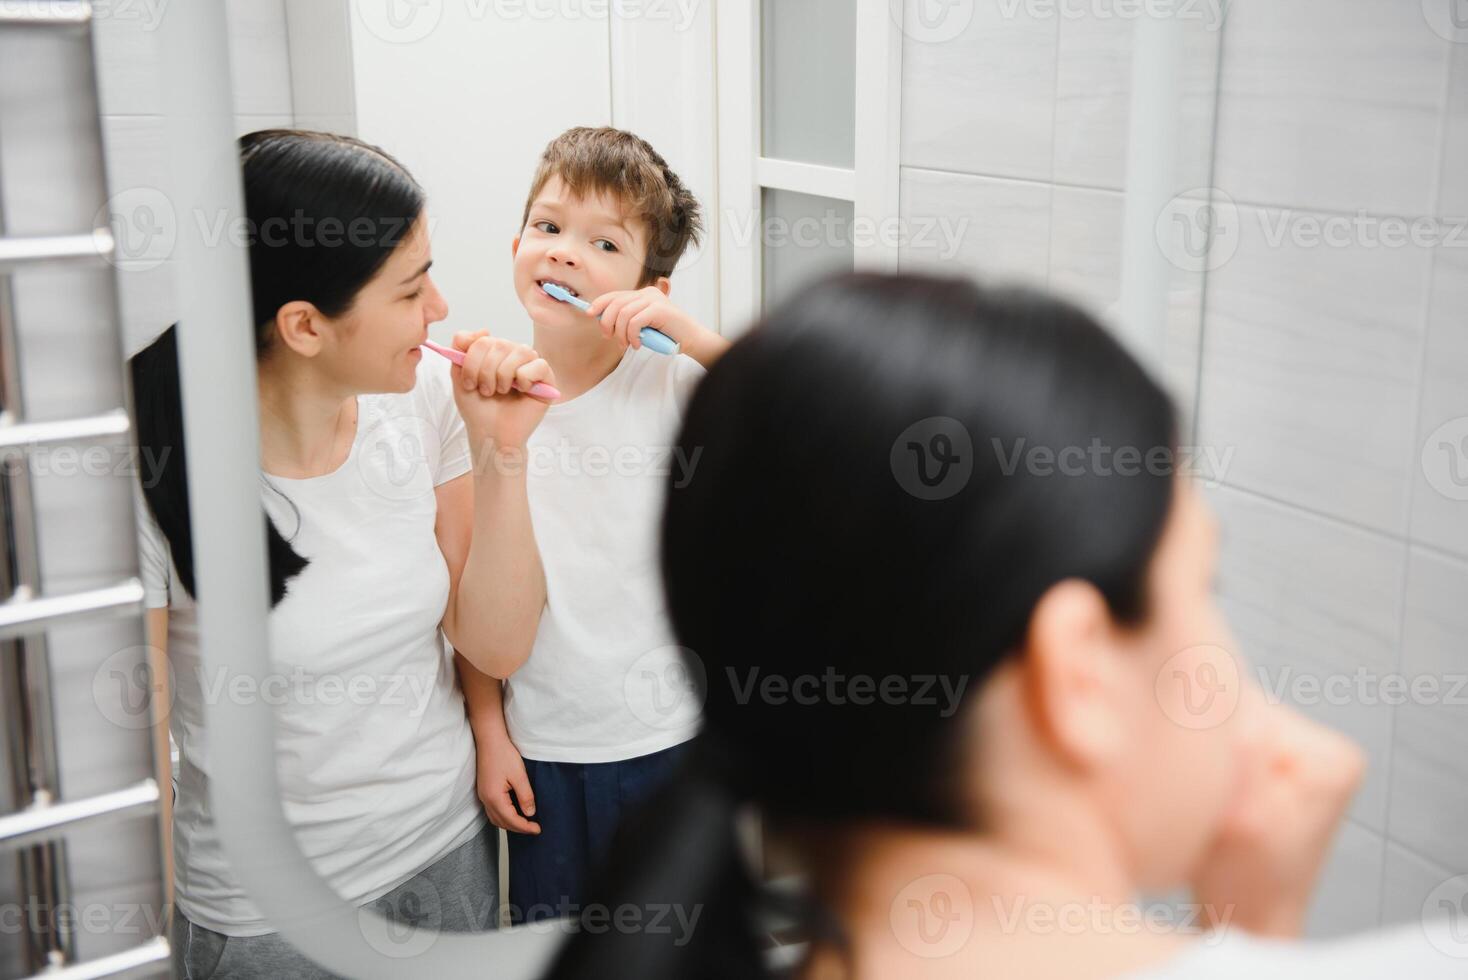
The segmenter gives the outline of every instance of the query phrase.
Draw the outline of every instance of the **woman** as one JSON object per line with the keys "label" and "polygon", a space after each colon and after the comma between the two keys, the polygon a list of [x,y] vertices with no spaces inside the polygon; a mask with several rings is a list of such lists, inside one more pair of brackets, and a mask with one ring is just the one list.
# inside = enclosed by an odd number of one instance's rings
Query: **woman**
{"label": "woman", "polygon": [[[690,404],[678,448],[701,459],[687,487],[670,489],[661,552],[671,615],[692,676],[706,678],[705,726],[686,771],[632,825],[593,896],[599,914],[564,949],[551,977],[738,978],[773,976],[762,933],[782,920],[810,944],[794,975],[806,978],[1340,976],[1384,966],[1412,977],[1459,975],[1462,962],[1440,953],[1418,932],[1301,958],[1298,946],[1255,939],[1298,935],[1314,878],[1363,767],[1355,746],[1241,686],[1235,644],[1211,597],[1217,530],[1196,488],[1172,471],[1178,423],[1165,392],[1086,315],[1029,293],[983,291],[961,280],[865,276],[824,283],[773,314],[713,367]],[[736,842],[737,814],[759,812],[771,851],[795,860],[810,886],[803,902],[777,902],[758,887]],[[1194,904],[1167,924],[1141,918],[1136,896],[1191,886]],[[606,929],[607,914],[663,909],[663,929]]]}
{"label": "woman", "polygon": [[[241,139],[259,388],[261,495],[267,518],[272,605],[268,623],[272,671],[246,694],[274,705],[278,767],[284,810],[311,865],[345,900],[424,927],[458,931],[492,929],[497,922],[496,837],[477,798],[473,726],[500,713],[475,710],[498,691],[469,664],[534,624],[495,603],[504,576],[539,574],[498,557],[494,547],[509,533],[529,533],[522,474],[484,463],[481,454],[521,443],[546,406],[517,392],[553,376],[533,350],[476,334],[459,334],[453,342],[467,353],[463,369],[425,358],[419,346],[448,310],[431,277],[423,191],[397,160],[354,139],[294,131],[261,131]],[[227,790],[230,773],[210,770],[206,702],[240,695],[229,678],[209,674],[198,656],[195,604],[230,599],[195,595],[175,332],[171,328],[132,362],[140,447],[167,462],[159,480],[143,488],[142,555],[152,637],[167,651],[172,681],[170,726],[180,757],[174,828],[176,973],[191,978],[329,976],[282,940],[244,894],[226,861],[211,813],[210,783]],[[461,691],[444,635],[459,654]],[[510,532],[480,533],[494,519]]]}

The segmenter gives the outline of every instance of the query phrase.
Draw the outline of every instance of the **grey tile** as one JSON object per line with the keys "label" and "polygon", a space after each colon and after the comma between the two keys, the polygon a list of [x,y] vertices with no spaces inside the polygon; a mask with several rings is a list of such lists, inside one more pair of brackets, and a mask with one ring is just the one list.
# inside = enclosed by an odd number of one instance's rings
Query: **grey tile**
{"label": "grey tile", "polygon": [[1411,456],[1413,487],[1410,534],[1415,541],[1468,556],[1468,239],[1460,247],[1439,247],[1436,256],[1418,429],[1420,449]]}
{"label": "grey tile", "polygon": [[1224,39],[1217,141],[1216,185],[1238,200],[1265,205],[1413,216],[1431,213],[1446,62],[1452,45],[1429,29],[1421,4],[1396,0],[1360,0],[1346,4],[1325,0],[1236,0],[1230,5]]}
{"label": "grey tile", "polygon": [[97,268],[55,266],[17,271],[11,278],[12,305],[16,321],[23,406],[28,421],[56,420],[99,413],[124,405],[112,272],[100,262]]}
{"label": "grey tile", "polygon": [[1058,17],[1038,15],[1025,4],[942,4],[936,21],[932,17],[935,5],[906,0],[902,73],[901,158],[903,165],[978,174],[1048,179],[1052,174],[1053,122]]}
{"label": "grey tile", "polygon": [[90,55],[83,33],[55,32],[0,31],[0,116],[5,122],[4,140],[0,142],[0,209],[7,235],[77,234],[91,230],[102,215],[106,196]]}
{"label": "grey tile", "polygon": [[292,108],[296,117],[352,117],[355,113],[355,93],[351,41],[350,6],[338,3],[322,3],[317,0],[286,0],[285,6],[292,91]]}
{"label": "grey tile", "polygon": [[122,16],[124,5],[118,4],[115,16],[95,17],[93,27],[93,52],[101,110],[105,114],[159,114],[164,108],[162,83],[158,67],[161,55],[156,16],[147,12],[143,5],[134,5],[140,16]]}
{"label": "grey tile", "polygon": [[1442,170],[1442,183],[1437,214],[1468,222],[1468,41],[1454,46],[1448,100],[1445,116],[1445,152]]}
{"label": "grey tile", "polygon": [[1345,821],[1338,830],[1330,853],[1317,881],[1305,928],[1305,935],[1311,939],[1342,936],[1373,928],[1378,924],[1385,839],[1381,834],[1365,828],[1352,821]]}
{"label": "grey tile", "polygon": [[1468,834],[1464,834],[1468,810],[1468,678],[1468,576],[1468,564],[1412,548],[1404,620],[1402,672],[1409,684],[1418,685],[1398,710],[1394,755],[1389,837],[1446,868],[1468,871]]}
{"label": "grey tile", "polygon": [[284,0],[228,0],[226,9],[234,93],[234,110],[237,115],[271,115],[288,117],[292,114],[291,63],[287,37],[287,22]]}
{"label": "grey tile", "polygon": [[[1055,104],[1055,179],[1062,182],[1120,190],[1125,188],[1131,97],[1133,39],[1137,25],[1135,17],[1063,16],[1060,21]],[[1211,171],[1221,19],[1204,3],[1181,6],[1176,35],[1184,46],[1182,85],[1176,136],[1175,193],[1207,185]]]}
{"label": "grey tile", "polygon": [[1352,807],[1353,818],[1374,831],[1385,831],[1394,708],[1380,690],[1379,679],[1398,670],[1398,629],[1406,544],[1223,486],[1212,495],[1222,527],[1222,551],[1219,568],[1219,597],[1245,657],[1271,701],[1294,705],[1310,716],[1355,738],[1368,757],[1368,772]]}
{"label": "grey tile", "polygon": [[1409,455],[1415,424],[1429,251],[1416,247],[1375,247],[1364,237],[1337,248],[1311,237],[1313,227],[1325,234],[1323,222],[1348,219],[1238,207],[1231,255],[1210,275],[1204,316],[1202,378],[1199,413],[1203,441],[1235,451],[1228,481],[1304,507],[1400,535],[1405,533],[1410,486]]}
{"label": "grey tile", "polygon": [[295,128],[295,121],[293,115],[235,115],[234,120],[236,137],[262,129]]}
{"label": "grey tile", "polygon": [[902,168],[900,191],[901,217],[910,239],[900,251],[899,262],[903,270],[972,275],[987,281],[1016,281],[1043,288],[1047,279],[1051,187],[1045,184]]}
{"label": "grey tile", "polygon": [[[1107,324],[1120,331],[1118,304],[1121,288],[1124,195],[1120,192],[1055,186],[1053,198],[1049,267],[1049,288],[1091,311]],[[1168,293],[1168,322],[1161,359],[1164,381],[1185,416],[1184,431],[1188,431],[1195,410],[1203,296],[1203,275],[1174,267]]]}
{"label": "grey tile", "polygon": [[1440,884],[1454,876],[1454,872],[1432,862],[1392,841],[1386,844],[1385,869],[1382,892],[1382,925],[1392,925],[1421,922],[1428,898]]}
{"label": "grey tile", "polygon": [[153,775],[153,758],[146,703],[147,675],[140,671],[147,658],[140,615],[72,622],[50,629],[46,643],[52,672],[52,700],[57,721],[57,748],[63,796],[69,800],[121,789]]}

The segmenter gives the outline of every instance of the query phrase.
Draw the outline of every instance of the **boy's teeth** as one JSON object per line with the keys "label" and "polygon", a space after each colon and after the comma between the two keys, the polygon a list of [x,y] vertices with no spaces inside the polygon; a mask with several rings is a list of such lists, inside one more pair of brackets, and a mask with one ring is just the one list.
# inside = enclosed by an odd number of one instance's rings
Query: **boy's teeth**
{"label": "boy's teeth", "polygon": [[579,293],[575,290],[567,285],[556,281],[547,279],[547,280],[540,280],[541,285],[557,285],[564,289],[573,296],[579,297]]}

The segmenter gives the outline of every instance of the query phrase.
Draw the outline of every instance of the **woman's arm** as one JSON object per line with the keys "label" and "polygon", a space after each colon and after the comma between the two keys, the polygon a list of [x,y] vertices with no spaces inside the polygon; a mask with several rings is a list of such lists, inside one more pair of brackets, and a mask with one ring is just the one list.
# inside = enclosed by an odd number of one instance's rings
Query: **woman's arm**
{"label": "woman's arm", "polygon": [[167,655],[168,611],[166,607],[147,609],[145,621],[145,637],[149,652],[149,666],[152,682],[153,725],[152,730],[156,772],[159,778],[160,807],[165,903],[171,909],[173,901],[173,802],[172,765],[169,736],[168,716],[171,703]]}
{"label": "woman's arm", "polygon": [[546,599],[543,570],[532,530],[523,464],[516,474],[494,464],[482,466],[476,456],[474,473],[462,475],[436,488],[438,507],[436,534],[450,571],[451,585],[450,600],[444,616],[444,628],[453,646],[477,669],[493,678],[505,679],[528,658]]}

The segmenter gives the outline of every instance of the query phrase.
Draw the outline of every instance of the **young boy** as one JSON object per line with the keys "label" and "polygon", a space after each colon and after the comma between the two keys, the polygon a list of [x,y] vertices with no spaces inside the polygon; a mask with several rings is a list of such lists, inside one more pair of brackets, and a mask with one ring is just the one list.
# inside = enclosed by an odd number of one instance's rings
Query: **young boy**
{"label": "young boy", "polygon": [[[494,510],[500,590],[484,597],[503,628],[489,673],[465,681],[479,753],[479,791],[493,822],[510,831],[509,905],[514,923],[579,914],[583,886],[623,814],[664,782],[699,723],[702,690],[687,677],[665,613],[656,552],[662,498],[670,478],[688,480],[697,461],[672,452],[684,405],[698,381],[729,343],[670,303],[669,275],[703,228],[697,201],[656,152],[633,133],[577,127],[552,140],[541,158],[512,250],[514,290],[534,322],[533,349],[458,337],[455,346],[468,347],[463,383],[482,378],[508,399],[498,407],[519,417],[499,427],[504,443],[476,461],[491,461],[495,476],[476,489],[476,506]],[[563,397],[553,406],[508,393],[512,380],[553,380]],[[650,325],[681,345],[682,353],[669,356],[643,347],[638,333]],[[586,313],[543,293],[550,281],[593,303]],[[508,678],[501,695],[495,677]]]}

